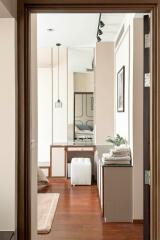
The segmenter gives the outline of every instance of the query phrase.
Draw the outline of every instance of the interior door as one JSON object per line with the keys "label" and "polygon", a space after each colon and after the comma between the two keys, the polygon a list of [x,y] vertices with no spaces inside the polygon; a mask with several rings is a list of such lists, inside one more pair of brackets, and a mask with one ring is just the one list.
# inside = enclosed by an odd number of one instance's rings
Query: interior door
{"label": "interior door", "polygon": [[149,15],[145,15],[144,18],[144,94],[143,98],[144,96],[143,121],[143,146],[144,166],[144,240],[150,240],[150,41],[150,19]]}

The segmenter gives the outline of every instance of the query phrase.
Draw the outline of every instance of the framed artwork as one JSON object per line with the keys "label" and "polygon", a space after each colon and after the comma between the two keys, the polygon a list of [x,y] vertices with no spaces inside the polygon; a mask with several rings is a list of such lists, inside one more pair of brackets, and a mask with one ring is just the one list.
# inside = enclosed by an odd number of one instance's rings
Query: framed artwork
{"label": "framed artwork", "polygon": [[124,66],[118,71],[117,76],[117,112],[124,112],[125,110],[125,66]]}

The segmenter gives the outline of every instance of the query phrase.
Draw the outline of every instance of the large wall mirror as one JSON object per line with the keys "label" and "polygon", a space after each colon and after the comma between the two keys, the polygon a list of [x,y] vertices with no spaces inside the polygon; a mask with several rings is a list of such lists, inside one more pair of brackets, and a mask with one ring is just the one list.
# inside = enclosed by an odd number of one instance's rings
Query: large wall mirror
{"label": "large wall mirror", "polygon": [[68,141],[80,141],[87,142],[89,141],[94,142],[94,48],[81,48],[69,48],[68,51]]}
{"label": "large wall mirror", "polygon": [[94,138],[94,96],[92,92],[75,92],[74,95],[74,139],[76,140],[80,140],[84,141],[89,140],[93,140]]}

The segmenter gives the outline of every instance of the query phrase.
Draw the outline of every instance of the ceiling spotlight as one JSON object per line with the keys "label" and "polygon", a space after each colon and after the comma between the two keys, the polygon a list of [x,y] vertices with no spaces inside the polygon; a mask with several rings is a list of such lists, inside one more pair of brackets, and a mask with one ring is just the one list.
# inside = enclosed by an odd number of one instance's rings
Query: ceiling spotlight
{"label": "ceiling spotlight", "polygon": [[98,35],[102,35],[103,33],[104,32],[100,29],[98,29]]}
{"label": "ceiling spotlight", "polygon": [[47,31],[49,32],[53,32],[55,30],[52,28],[48,28]]}
{"label": "ceiling spotlight", "polygon": [[100,42],[101,40],[101,39],[98,35],[97,37],[97,41]]}
{"label": "ceiling spotlight", "polygon": [[105,25],[103,21],[100,21],[99,24],[99,25],[102,29]]}

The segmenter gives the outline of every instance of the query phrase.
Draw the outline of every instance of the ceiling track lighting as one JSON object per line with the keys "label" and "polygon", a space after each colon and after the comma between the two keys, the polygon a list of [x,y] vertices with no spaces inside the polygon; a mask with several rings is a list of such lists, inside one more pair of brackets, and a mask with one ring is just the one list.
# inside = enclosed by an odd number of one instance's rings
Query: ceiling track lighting
{"label": "ceiling track lighting", "polygon": [[99,27],[102,28],[105,26],[104,22],[101,20],[99,23]]}
{"label": "ceiling track lighting", "polygon": [[97,41],[100,42],[102,40],[98,35],[97,37]]}
{"label": "ceiling track lighting", "polygon": [[104,23],[101,19],[101,14],[100,12],[99,18],[97,30],[97,34],[96,38],[97,36],[97,41],[100,42],[102,40],[100,36],[104,33],[103,32],[101,29],[102,28],[106,25]]}
{"label": "ceiling track lighting", "polygon": [[56,45],[58,49],[58,80],[57,87],[58,95],[57,93],[58,97],[58,98],[56,102],[55,103],[55,108],[62,108],[62,103],[59,97],[59,48],[61,45],[62,44],[58,43]]}
{"label": "ceiling track lighting", "polygon": [[102,35],[103,33],[104,32],[100,29],[98,29],[98,35]]}

